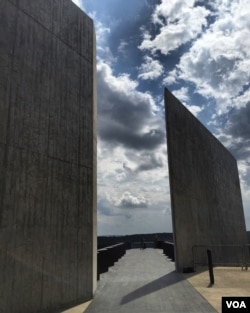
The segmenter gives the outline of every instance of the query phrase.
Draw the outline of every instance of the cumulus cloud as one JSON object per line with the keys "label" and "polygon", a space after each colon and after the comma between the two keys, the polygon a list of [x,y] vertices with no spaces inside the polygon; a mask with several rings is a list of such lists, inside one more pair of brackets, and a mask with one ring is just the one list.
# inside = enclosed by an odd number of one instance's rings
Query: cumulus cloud
{"label": "cumulus cloud", "polygon": [[185,81],[193,84],[197,93],[208,99],[215,99],[218,115],[224,114],[234,107],[244,107],[249,96],[250,66],[250,42],[248,39],[250,36],[250,7],[247,0],[231,1],[216,0],[207,2],[190,0],[189,1],[175,0],[162,0],[160,4],[156,6],[154,13],[152,15],[152,20],[154,24],[159,25],[159,32],[153,37],[146,28],[141,28],[143,35],[143,39],[139,47],[142,50],[148,50],[152,53],[158,51],[166,55],[170,52],[189,42],[190,46],[189,50],[181,56],[179,63],[175,68],[167,73],[163,81],[164,85],[171,85],[176,83]]}
{"label": "cumulus cloud", "polygon": [[101,216],[112,217],[117,217],[122,216],[127,218],[131,218],[132,216],[130,213],[130,212],[122,210],[121,209],[116,207],[109,195],[103,196],[99,195],[98,197],[97,206],[99,218],[100,220]]}
{"label": "cumulus cloud", "polygon": [[113,146],[122,145],[125,147],[137,150],[153,150],[163,143],[165,140],[164,122],[152,112],[157,110],[154,100],[150,94],[137,91],[138,82],[131,80],[127,74],[123,74],[116,77],[113,74],[110,66],[100,61],[97,67],[98,77],[98,105],[99,119],[98,123],[99,137],[107,143]]}
{"label": "cumulus cloud", "polygon": [[169,86],[175,83],[176,83],[178,74],[177,75],[177,71],[175,67],[173,70],[168,72],[166,76],[163,80],[163,85],[165,85]]}
{"label": "cumulus cloud", "polygon": [[194,105],[186,105],[186,106],[191,113],[195,116],[197,117],[199,114],[204,108],[205,107],[202,107]]}
{"label": "cumulus cloud", "polygon": [[189,95],[188,91],[189,91],[187,87],[182,87],[179,89],[173,90],[172,92],[177,99],[183,103],[189,102],[190,98],[189,100]]}
{"label": "cumulus cloud", "polygon": [[129,191],[125,191],[127,192],[124,192],[120,199],[117,200],[115,204],[118,207],[131,209],[138,208],[146,208],[148,205],[149,201],[144,196],[140,195],[136,196],[137,195],[132,195]]}
{"label": "cumulus cloud", "polygon": [[[134,231],[141,222],[141,229],[147,229],[143,220],[147,215],[147,221],[154,221],[158,228],[159,221],[156,217],[158,211],[163,230],[170,221],[169,211],[165,209],[169,204],[168,173],[166,162],[166,153],[162,148],[166,146],[165,125],[156,105],[158,91],[150,80],[160,80],[162,75],[164,85],[172,85],[174,94],[196,117],[202,110],[202,118],[209,119],[211,128],[220,134],[219,138],[231,151],[239,162],[239,169],[245,196],[250,182],[250,156],[249,128],[247,122],[249,118],[249,105],[245,105],[250,99],[249,83],[250,79],[250,43],[248,39],[250,34],[250,7],[247,0],[226,1],[222,0],[206,1],[184,0],[161,0],[154,4],[151,22],[138,27],[142,36],[139,46],[140,51],[131,53],[131,37],[125,36],[114,38],[110,20],[104,24],[96,21],[98,60],[97,72],[98,94],[98,147],[98,191],[100,199],[98,203],[101,225],[108,233],[113,225],[117,226],[116,233],[120,232],[126,217],[132,217],[124,232],[130,227]],[[133,68],[131,75],[135,75],[138,69],[137,81],[125,73],[119,75],[119,71],[128,70],[125,55],[133,56],[140,62],[138,68]],[[204,104],[210,104],[206,107],[193,102],[203,98],[199,96],[206,97]],[[152,92],[140,92],[150,85]],[[162,65],[166,66],[166,73],[162,72]],[[224,129],[225,121],[229,116],[229,121]],[[118,51],[117,56],[112,55],[112,51]],[[249,204],[249,192],[245,199]],[[188,86],[189,88],[176,88],[179,86]],[[147,55],[139,61],[142,54]],[[138,36],[133,42],[137,42]]]}
{"label": "cumulus cloud", "polygon": [[207,25],[207,21],[206,17],[209,15],[209,11],[205,7],[199,6],[195,6],[195,0],[184,1],[182,0],[162,0],[161,4],[157,5],[152,17],[152,22],[155,24],[160,25],[160,31],[153,39],[148,31],[144,31],[143,40],[139,47],[142,50],[148,50],[154,53],[158,51],[165,55],[178,48],[182,45],[196,38],[202,31],[203,27]]}
{"label": "cumulus cloud", "polygon": [[114,55],[109,46],[107,43],[110,35],[111,34],[111,30],[110,26],[105,23],[104,23],[99,19],[97,18],[97,14],[94,10],[94,12],[89,13],[89,15],[95,22],[96,45],[97,55],[97,60],[103,60],[105,59],[106,64],[113,64],[117,61],[117,57],[115,56]]}
{"label": "cumulus cloud", "polygon": [[173,90],[172,92],[174,95],[194,116],[198,116],[198,114],[205,108],[200,106],[194,105],[190,105],[188,104],[190,101],[189,95],[189,91],[187,87],[181,87],[181,88],[177,90]]}
{"label": "cumulus cloud", "polygon": [[138,174],[142,172],[155,170],[164,167],[165,165],[163,156],[157,151],[150,152],[146,151],[147,152],[142,151],[144,152],[140,152],[137,154],[127,154],[129,159],[134,161],[134,165],[129,164],[125,162],[124,164],[123,162],[123,168],[126,172],[128,174],[132,177],[133,175]]}
{"label": "cumulus cloud", "polygon": [[144,62],[139,68],[139,73],[138,77],[141,79],[145,80],[150,79],[155,79],[162,75],[163,71],[164,73],[163,67],[159,61],[158,60],[154,60],[153,58],[149,56],[145,56],[144,58]]}
{"label": "cumulus cloud", "polygon": [[224,114],[233,106],[240,106],[245,105],[241,101],[237,101],[238,97],[242,100],[250,79],[250,43],[248,39],[250,36],[250,26],[249,19],[245,18],[250,15],[250,9],[246,1],[220,1],[216,1],[216,19],[198,39],[194,41],[189,51],[182,56],[174,74],[171,80],[175,80],[181,79],[185,81],[192,82],[196,88],[196,92],[207,98],[214,98],[216,102],[218,114]]}

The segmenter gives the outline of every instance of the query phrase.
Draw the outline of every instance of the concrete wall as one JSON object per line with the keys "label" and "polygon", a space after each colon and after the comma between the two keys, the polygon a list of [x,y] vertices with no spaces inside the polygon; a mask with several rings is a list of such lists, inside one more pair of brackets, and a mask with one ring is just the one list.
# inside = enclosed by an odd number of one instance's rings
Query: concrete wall
{"label": "concrete wall", "polygon": [[[165,93],[166,119],[170,184],[173,226],[175,246],[176,262],[177,271],[182,271],[184,267],[193,267],[192,246],[195,245],[247,244],[246,231],[238,172],[236,161],[230,153],[166,88]],[[238,260],[242,256],[238,254]]]}
{"label": "concrete wall", "polygon": [[69,0],[0,0],[0,277],[1,281],[0,296],[0,313],[21,313],[54,312],[56,308],[72,305],[91,298],[96,284],[96,155],[95,120],[95,34],[92,20]]}

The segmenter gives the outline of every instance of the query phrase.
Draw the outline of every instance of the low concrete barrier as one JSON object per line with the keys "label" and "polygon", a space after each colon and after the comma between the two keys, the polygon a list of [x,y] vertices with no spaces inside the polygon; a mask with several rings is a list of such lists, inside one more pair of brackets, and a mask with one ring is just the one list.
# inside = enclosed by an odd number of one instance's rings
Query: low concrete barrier
{"label": "low concrete barrier", "polygon": [[165,241],[166,242],[159,242],[159,248],[161,245],[161,249],[162,248],[165,255],[173,261],[175,261],[174,244],[173,242],[169,242]]}
{"label": "low concrete barrier", "polygon": [[130,243],[120,243],[115,245],[114,245],[101,249],[98,250],[97,255],[97,277],[98,281],[100,278],[100,274],[104,273],[108,271],[109,267],[113,266],[115,262],[116,262],[125,254],[127,249],[130,249]]}

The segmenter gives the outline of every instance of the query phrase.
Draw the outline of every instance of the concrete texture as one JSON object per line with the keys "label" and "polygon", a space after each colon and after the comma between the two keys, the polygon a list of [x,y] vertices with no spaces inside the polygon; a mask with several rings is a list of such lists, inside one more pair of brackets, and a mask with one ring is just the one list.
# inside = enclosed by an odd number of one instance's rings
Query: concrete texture
{"label": "concrete texture", "polygon": [[214,273],[215,283],[213,286],[209,286],[209,276],[208,269],[206,268],[199,267],[197,273],[193,274],[185,274],[185,276],[188,281],[209,303],[215,308],[217,312],[222,312],[222,307],[221,303],[222,301],[222,297],[249,297],[250,293],[250,271],[242,271],[240,267],[214,267]]}
{"label": "concrete texture", "polygon": [[0,298],[0,313],[18,313],[52,312],[61,307],[65,307],[91,299],[96,286],[96,162],[95,105],[95,34],[92,20],[69,0],[0,0],[0,204],[0,275],[1,279]]}
{"label": "concrete texture", "polygon": [[[195,313],[216,312],[212,306],[186,281],[183,275],[176,272],[174,263],[169,260],[163,255],[162,250],[158,249],[147,248],[146,250],[134,249],[128,250],[125,256],[118,261],[107,273],[101,275],[96,294],[92,302],[84,312],[87,313],[140,313],[164,313],[168,312],[175,313]],[[82,313],[81,311],[75,312]]]}
{"label": "concrete texture", "polygon": [[[218,312],[222,311],[221,303],[222,301],[222,297],[228,296],[229,297],[235,296],[244,297],[249,297],[250,293],[250,271],[242,271],[240,267],[215,267],[213,271],[214,271],[215,283],[213,286],[210,286],[209,281],[209,273],[207,267],[199,267],[195,273],[187,274],[182,274],[181,279],[185,279],[192,285],[191,290],[196,289],[206,301],[210,303],[213,308]],[[61,313],[84,313],[92,301],[88,302],[83,304],[72,308],[66,311],[60,312]],[[109,277],[109,273],[101,275],[101,282],[98,284],[102,287],[104,283],[103,280],[105,280],[106,284]],[[173,263],[169,263],[168,264],[169,260],[164,260],[168,263],[166,267],[172,266],[173,269],[174,267]],[[111,276],[115,269],[110,269],[110,274]],[[120,262],[124,262],[127,260],[131,260],[126,257],[126,259]],[[123,312],[121,307],[117,312]],[[165,269],[166,263],[165,265],[161,264]],[[166,297],[166,302],[170,299]],[[116,269],[118,268],[119,264],[117,264]],[[133,255],[133,259],[137,256]],[[176,294],[175,296],[177,297],[180,295]],[[119,274],[117,271],[117,275]]]}
{"label": "concrete texture", "polygon": [[[177,270],[181,271],[186,267],[193,267],[192,246],[197,245],[247,245],[247,237],[237,165],[237,162],[224,146],[166,89],[165,94],[166,119],[170,186],[176,263]],[[242,261],[241,248],[229,248],[225,251],[218,247],[211,253],[220,263],[227,262],[238,263]],[[201,256],[206,260],[206,255]],[[204,247],[202,253],[206,253]]]}

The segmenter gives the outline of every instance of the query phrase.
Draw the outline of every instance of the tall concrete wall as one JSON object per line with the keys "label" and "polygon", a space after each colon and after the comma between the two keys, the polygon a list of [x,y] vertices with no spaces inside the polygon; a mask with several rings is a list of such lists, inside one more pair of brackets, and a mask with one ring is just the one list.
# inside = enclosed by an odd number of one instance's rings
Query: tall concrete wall
{"label": "tall concrete wall", "polygon": [[[243,245],[247,243],[246,229],[245,224],[239,179],[237,165],[236,161],[230,153],[166,88],[165,93],[166,121],[170,186],[176,261],[176,267],[178,271],[182,271],[186,267],[193,267],[192,245]],[[238,260],[241,260],[241,249],[231,249],[228,253],[238,253]]]}
{"label": "tall concrete wall", "polygon": [[0,0],[0,277],[1,281],[0,296],[0,313],[18,313],[54,312],[58,308],[69,306],[91,298],[96,285],[96,149],[95,126],[95,34],[92,20],[69,0]]}

